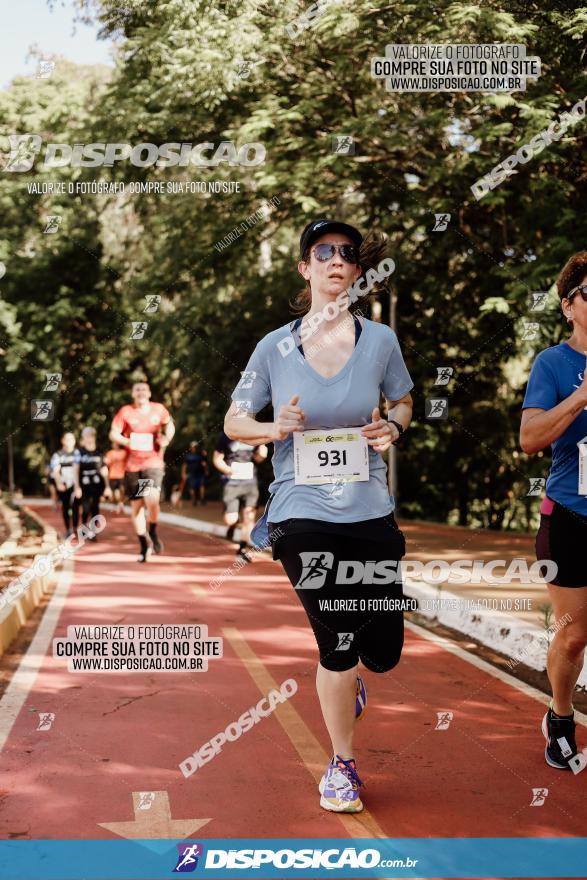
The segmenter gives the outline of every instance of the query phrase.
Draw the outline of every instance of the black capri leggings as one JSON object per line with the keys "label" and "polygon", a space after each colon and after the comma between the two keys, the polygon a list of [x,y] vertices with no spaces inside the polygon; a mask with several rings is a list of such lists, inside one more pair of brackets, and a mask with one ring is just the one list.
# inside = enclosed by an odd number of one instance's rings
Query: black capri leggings
{"label": "black capri leggings", "polygon": [[317,641],[321,665],[328,670],[341,671],[353,668],[360,660],[370,670],[380,673],[390,670],[399,662],[403,645],[404,633],[403,616],[404,600],[402,579],[395,580],[399,561],[405,552],[405,540],[400,529],[386,541],[355,540],[346,535],[319,533],[286,534],[279,538],[279,558],[305,610]]}
{"label": "black capri leggings", "polygon": [[100,501],[102,490],[91,492],[83,492],[82,499],[83,523],[86,524],[91,519],[99,515],[100,509]]}
{"label": "black capri leggings", "polygon": [[57,494],[62,507],[62,515],[64,524],[67,530],[70,530],[73,523],[73,528],[77,529],[79,522],[80,501],[75,496],[73,486],[63,491],[58,490]]}

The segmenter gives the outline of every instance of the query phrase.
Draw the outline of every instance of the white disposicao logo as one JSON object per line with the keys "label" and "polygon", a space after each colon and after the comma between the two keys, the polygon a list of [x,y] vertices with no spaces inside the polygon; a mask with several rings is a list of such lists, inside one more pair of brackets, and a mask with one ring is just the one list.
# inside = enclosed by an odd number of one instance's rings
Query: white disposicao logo
{"label": "white disposicao logo", "polygon": [[444,711],[442,712],[437,712],[437,722],[435,730],[444,730],[448,729],[453,718],[453,711]]}
{"label": "white disposicao logo", "polygon": [[161,302],[161,295],[145,295],[146,305],[143,311],[145,313],[153,313],[158,311],[159,306]]}
{"label": "white disposicao logo", "polygon": [[544,803],[549,791],[547,788],[532,788],[532,798],[530,806],[542,806]]}
{"label": "white disposicao logo", "polygon": [[47,215],[45,219],[45,224],[43,230],[43,234],[56,234],[59,230],[62,220],[62,215]]}
{"label": "white disposicao logo", "polygon": [[138,792],[139,798],[138,809],[143,810],[149,810],[151,807],[155,799],[155,792]]}
{"label": "white disposicao logo", "polygon": [[128,338],[132,340],[136,340],[143,339],[146,331],[148,327],[148,322],[144,321],[138,322],[132,322],[132,330],[130,335]]}
{"label": "white disposicao logo", "polygon": [[10,148],[10,152],[4,159],[3,170],[7,172],[25,172],[31,170],[34,164],[35,159],[41,148],[43,142],[41,136],[36,134],[13,134],[8,137]]}
{"label": "white disposicao logo", "polygon": [[253,384],[256,377],[256,371],[252,370],[247,371],[243,371],[241,374],[241,379],[237,387],[243,390],[245,390],[253,387]]}
{"label": "white disposicao logo", "polygon": [[50,729],[55,718],[55,713],[39,713],[39,723],[36,729],[38,731],[45,731]]}
{"label": "white disposicao logo", "polygon": [[544,491],[546,481],[545,478],[530,478],[530,487],[527,493],[528,496],[536,496],[541,495]]}
{"label": "white disposicao logo", "polygon": [[154,480],[151,478],[138,478],[138,484],[135,497],[147,497],[151,494],[151,490],[154,486]]}
{"label": "white disposicao logo", "polygon": [[332,553],[327,551],[323,552],[317,551],[311,552],[303,552],[299,553],[302,564],[302,571],[299,579],[295,587],[297,589],[314,589],[322,587],[325,583],[327,572],[333,567],[334,557]]}
{"label": "white disposicao logo", "polygon": [[339,154],[354,155],[354,138],[349,135],[334,135],[332,142],[332,152]]}
{"label": "white disposicao logo", "polygon": [[432,231],[435,232],[442,232],[446,230],[451,219],[451,213],[434,213],[435,221]]}
{"label": "white disposicao logo", "polygon": [[434,384],[443,386],[447,385],[451,378],[454,372],[454,368],[446,366],[444,367],[437,367],[437,376],[436,380]]}
{"label": "white disposicao logo", "polygon": [[45,373],[46,381],[42,391],[55,391],[59,389],[59,384],[62,379],[62,373]]}
{"label": "white disposicao logo", "polygon": [[548,297],[549,295],[547,291],[539,291],[530,293],[529,304],[529,311],[544,311],[548,302]]}
{"label": "white disposicao logo", "polygon": [[31,401],[31,419],[37,421],[48,421],[53,420],[54,404],[54,400],[45,400],[35,399]]}

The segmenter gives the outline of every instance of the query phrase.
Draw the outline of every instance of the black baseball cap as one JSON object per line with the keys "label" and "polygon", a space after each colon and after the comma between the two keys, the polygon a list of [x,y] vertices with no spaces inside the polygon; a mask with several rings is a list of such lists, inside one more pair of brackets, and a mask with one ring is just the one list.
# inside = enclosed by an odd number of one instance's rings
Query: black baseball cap
{"label": "black baseball cap", "polygon": [[332,232],[340,232],[348,236],[358,249],[363,241],[363,237],[357,229],[350,225],[343,222],[321,218],[309,222],[304,229],[300,238],[300,257],[302,257],[307,248],[317,239],[326,234]]}

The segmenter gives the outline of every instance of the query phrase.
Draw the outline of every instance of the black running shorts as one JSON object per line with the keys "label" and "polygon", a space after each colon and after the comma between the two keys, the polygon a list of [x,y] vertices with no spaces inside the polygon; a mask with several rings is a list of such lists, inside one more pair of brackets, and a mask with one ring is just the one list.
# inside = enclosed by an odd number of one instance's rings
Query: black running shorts
{"label": "black running shorts", "polygon": [[128,498],[133,499],[137,499],[143,497],[148,497],[150,490],[160,490],[162,485],[164,470],[163,468],[148,468],[138,471],[127,471],[125,474],[125,493]]}
{"label": "black running shorts", "polygon": [[[305,610],[317,641],[321,665],[328,670],[341,671],[353,668],[360,661],[370,670],[381,673],[392,669],[400,659],[404,639],[403,611],[411,609],[414,602],[404,598],[401,576],[396,580],[399,562],[405,553],[405,539],[392,514],[379,519],[344,524],[344,529],[337,531],[337,524],[308,520],[293,520],[270,524],[270,534],[282,525],[282,533],[275,543],[277,555]],[[316,529],[328,525],[330,529],[302,531],[303,523],[314,523]]]}
{"label": "black running shorts", "polygon": [[[553,560],[558,566],[558,573],[551,583],[558,586],[574,588],[587,586],[587,554],[585,550],[587,543],[587,517],[566,508],[555,501],[551,514],[541,513],[540,525],[535,542],[537,560]],[[542,576],[547,571],[543,567]]]}

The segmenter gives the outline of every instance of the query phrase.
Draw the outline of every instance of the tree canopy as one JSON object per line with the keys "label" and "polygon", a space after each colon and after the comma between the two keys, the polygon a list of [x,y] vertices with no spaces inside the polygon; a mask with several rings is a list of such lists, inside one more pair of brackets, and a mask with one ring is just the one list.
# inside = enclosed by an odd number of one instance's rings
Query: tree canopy
{"label": "tree canopy", "polygon": [[[390,286],[397,301],[396,329],[414,384],[414,419],[398,465],[402,515],[496,528],[527,528],[534,507],[527,497],[529,476],[547,476],[545,457],[526,458],[518,446],[520,406],[530,365],[536,352],[559,341],[564,329],[552,284],[569,255],[584,248],[586,228],[584,122],[579,122],[479,201],[470,187],[587,95],[584,61],[587,8],[560,1],[500,4],[396,2],[332,0],[293,38],[290,26],[310,5],[291,0],[279,4],[249,0],[125,0],[79,0],[80,15],[98,17],[104,34],[117,41],[114,68],[77,66],[59,57],[49,79],[17,77],[0,95],[0,149],[8,153],[8,133],[39,133],[45,143],[185,144],[262,143],[266,156],[260,165],[137,167],[126,160],[98,168],[71,166],[0,175],[0,258],[7,270],[0,282],[0,369],[5,423],[15,442],[18,482],[24,485],[64,427],[93,423],[104,438],[113,411],[126,400],[131,376],[146,374],[155,395],[172,408],[180,430],[168,456],[177,458],[193,436],[212,448],[234,387],[258,338],[291,319],[290,301],[302,286],[296,259],[299,232],[313,216],[338,216],[362,228],[385,231],[396,267]],[[516,93],[391,92],[371,72],[371,60],[390,43],[516,43],[541,60],[541,76]],[[33,180],[71,183],[97,180],[127,183],[125,194],[28,193]],[[130,182],[185,183],[191,181],[239,182],[240,192],[129,193]],[[41,397],[45,372],[62,372],[54,422],[30,422],[30,399]],[[449,419],[434,422],[425,418],[425,398],[448,396]],[[550,291],[547,308],[536,315],[528,309],[531,292]],[[390,294],[381,293],[367,304],[381,303],[381,320],[390,321]],[[333,137],[353,136],[354,152],[334,152]],[[446,389],[435,385],[438,367],[455,370]],[[148,323],[143,339],[131,339],[132,321]],[[446,231],[434,231],[436,214],[451,214]],[[44,232],[47,216],[61,216],[56,233]],[[162,297],[157,311],[144,311],[152,296]],[[537,336],[527,339],[526,323],[538,322]],[[237,227],[242,230],[230,245],[218,246]],[[6,483],[4,440],[1,476]]]}

